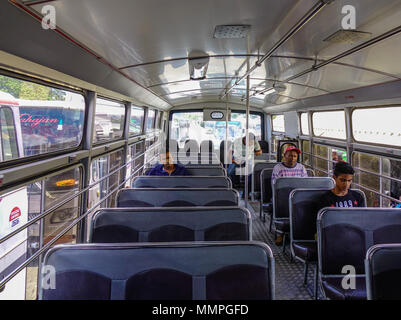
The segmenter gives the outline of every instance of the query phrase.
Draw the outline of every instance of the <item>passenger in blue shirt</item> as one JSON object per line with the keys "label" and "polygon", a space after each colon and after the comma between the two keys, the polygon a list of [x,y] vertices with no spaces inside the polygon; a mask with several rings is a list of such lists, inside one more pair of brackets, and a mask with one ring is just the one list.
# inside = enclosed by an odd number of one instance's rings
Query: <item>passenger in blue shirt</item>
{"label": "passenger in blue shirt", "polygon": [[186,169],[183,165],[178,164],[174,164],[174,161],[172,156],[169,151],[160,155],[160,162],[162,163],[157,165],[149,171],[147,175],[150,176],[185,176],[189,175],[188,171]]}

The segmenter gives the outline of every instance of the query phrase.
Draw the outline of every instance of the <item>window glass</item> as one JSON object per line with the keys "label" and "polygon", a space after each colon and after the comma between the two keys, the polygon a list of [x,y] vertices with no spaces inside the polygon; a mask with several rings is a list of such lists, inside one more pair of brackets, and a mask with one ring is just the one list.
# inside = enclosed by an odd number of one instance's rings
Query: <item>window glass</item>
{"label": "window glass", "polygon": [[309,126],[308,117],[307,113],[302,113],[301,116],[301,130],[303,135],[309,135]]}
{"label": "window glass", "polygon": [[[186,140],[193,139],[197,141],[200,146],[201,141],[209,140],[213,141],[214,147],[215,149],[219,149],[221,141],[225,140],[226,136],[226,121],[203,121],[203,112],[174,112],[170,124],[170,139],[177,140],[180,148],[183,148]],[[232,141],[245,135],[246,119],[246,114],[238,112],[231,112],[231,121],[228,122],[228,140]],[[249,132],[254,134],[257,140],[262,140],[262,119],[261,115],[254,114],[250,114],[249,121]]]}
{"label": "window glass", "polygon": [[94,143],[117,139],[122,137],[123,133],[124,124],[125,108],[124,104],[108,100],[97,98],[96,101],[95,124],[95,129],[93,135]]}
{"label": "window glass", "polygon": [[311,166],[310,155],[310,144],[308,140],[302,140],[302,159],[303,159],[302,163],[307,166]]}
{"label": "window glass", "polygon": [[[81,94],[71,92],[5,76],[0,75],[0,97],[1,105],[10,107],[12,115],[7,115],[3,114],[1,122],[6,121],[7,130],[2,132],[2,143],[11,148],[6,151],[5,160],[13,159],[18,157],[30,156],[76,147],[81,143],[83,132],[85,101]],[[23,145],[22,155],[16,152],[15,145]],[[18,123],[11,124],[8,120],[13,118],[20,119]],[[15,144],[12,139],[22,139]],[[8,119],[4,119],[5,115]]]}
{"label": "window glass", "polygon": [[154,128],[155,114],[155,110],[149,109],[148,110],[148,114],[146,124],[146,132],[149,132],[153,130]]}
{"label": "window glass", "polygon": [[273,131],[281,132],[285,132],[284,119],[284,115],[272,115],[272,121]]}
{"label": "window glass", "polygon": [[0,112],[0,120],[1,136],[2,156],[2,160],[5,161],[14,159],[18,158],[18,150],[16,134],[16,127],[14,123],[13,114],[12,109],[7,107],[1,107]]}
{"label": "window glass", "polygon": [[316,112],[312,114],[313,122],[313,132],[315,136],[321,137],[325,137],[341,139],[346,139],[345,118],[344,111],[331,111],[327,112]]}
{"label": "window glass", "polygon": [[401,117],[401,107],[387,107],[385,108],[356,109],[352,114],[353,135],[356,141],[388,145],[401,146],[401,129],[399,121]]}
{"label": "window glass", "polygon": [[[46,210],[70,196],[79,192],[81,183],[81,172],[80,168],[75,168],[48,178],[44,180],[45,197],[44,205]],[[80,209],[80,198],[79,196],[65,204],[44,218],[44,244],[48,243],[51,240],[74,219],[78,216]],[[58,240],[56,244],[63,243],[76,243],[77,228],[76,226]]]}
{"label": "window glass", "polygon": [[395,207],[401,203],[401,161],[394,159],[373,155],[358,152],[354,152],[352,158],[355,171],[355,176],[354,180],[360,189],[364,191],[367,197],[368,203],[369,206],[378,207]]}
{"label": "window glass", "polygon": [[129,130],[130,135],[137,135],[142,133],[142,127],[144,116],[144,109],[136,107],[131,107],[131,114]]}

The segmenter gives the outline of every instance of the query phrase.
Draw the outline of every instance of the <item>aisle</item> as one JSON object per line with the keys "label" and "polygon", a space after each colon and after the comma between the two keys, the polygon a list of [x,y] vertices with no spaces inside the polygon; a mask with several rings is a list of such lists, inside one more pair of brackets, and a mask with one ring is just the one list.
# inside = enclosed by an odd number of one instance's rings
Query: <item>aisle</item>
{"label": "aisle", "polygon": [[[265,242],[272,249],[275,260],[275,284],[276,300],[312,300],[312,298],[302,284],[303,282],[303,263],[296,261],[292,263],[289,262],[289,246],[287,246],[285,255],[282,251],[282,247],[277,246],[274,241],[274,235],[269,233],[268,229],[269,225],[268,217],[265,223],[262,222],[259,217],[259,202],[250,202],[249,210],[250,210],[252,217],[252,229],[253,240]],[[313,268],[310,266],[308,277],[308,285],[310,289],[313,289]],[[242,201],[240,205],[245,205]]]}

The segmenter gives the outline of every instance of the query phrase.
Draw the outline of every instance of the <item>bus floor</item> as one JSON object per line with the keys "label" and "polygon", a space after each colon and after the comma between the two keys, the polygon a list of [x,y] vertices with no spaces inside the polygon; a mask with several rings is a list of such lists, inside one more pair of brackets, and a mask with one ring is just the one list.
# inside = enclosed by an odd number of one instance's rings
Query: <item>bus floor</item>
{"label": "bus floor", "polygon": [[[287,246],[285,254],[282,251],[282,246],[277,246],[274,241],[274,235],[268,231],[269,221],[269,216],[264,224],[259,217],[259,202],[249,202],[248,208],[252,216],[252,239],[256,241],[261,241],[267,244],[272,249],[275,262],[275,300],[312,300],[313,298],[303,284],[304,270],[304,266],[301,262],[294,260],[291,264],[290,259],[289,246]],[[313,293],[314,266],[309,267],[308,280],[308,287],[310,292]],[[240,205],[244,205],[243,200]]]}

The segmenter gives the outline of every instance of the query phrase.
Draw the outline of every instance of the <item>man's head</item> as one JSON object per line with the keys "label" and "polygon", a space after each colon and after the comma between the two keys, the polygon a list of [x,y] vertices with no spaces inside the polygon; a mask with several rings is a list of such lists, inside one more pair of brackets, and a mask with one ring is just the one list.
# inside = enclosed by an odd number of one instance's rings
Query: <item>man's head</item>
{"label": "man's head", "polygon": [[283,161],[286,166],[290,167],[294,167],[296,164],[298,159],[298,155],[302,153],[301,152],[300,149],[299,149],[294,146],[289,146],[291,147],[287,147],[284,153]]}
{"label": "man's head", "polygon": [[334,168],[333,177],[336,183],[336,189],[341,192],[347,192],[351,185],[353,178],[354,174],[354,170],[350,164],[346,162],[342,161],[340,161],[335,164]]}
{"label": "man's head", "polygon": [[164,152],[166,153],[161,153],[160,156],[160,162],[164,165],[172,165],[174,164],[174,160],[170,152]]}
{"label": "man's head", "polygon": [[339,160],[338,153],[335,151],[333,151],[332,154],[332,160],[336,162]]}
{"label": "man's head", "polygon": [[[255,140],[255,135],[253,133],[249,133],[250,144],[252,144]],[[246,143],[246,134],[242,139],[243,144],[245,145]]]}

